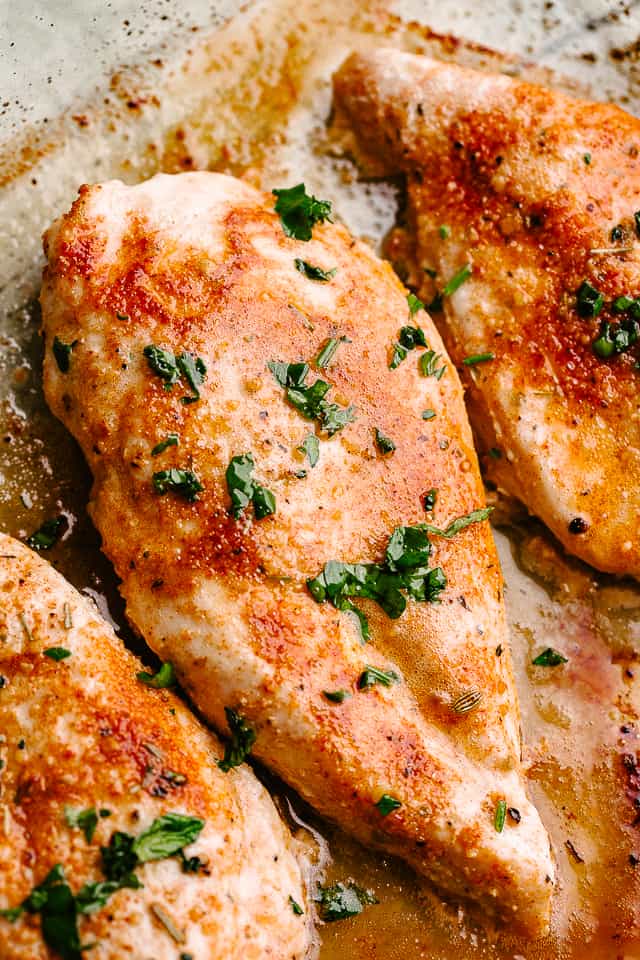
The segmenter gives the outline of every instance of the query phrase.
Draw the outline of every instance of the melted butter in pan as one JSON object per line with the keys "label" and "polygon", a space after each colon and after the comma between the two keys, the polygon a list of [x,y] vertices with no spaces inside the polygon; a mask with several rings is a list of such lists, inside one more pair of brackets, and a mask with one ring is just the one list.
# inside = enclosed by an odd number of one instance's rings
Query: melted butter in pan
{"label": "melted butter in pan", "polygon": [[[640,957],[640,862],[640,732],[640,697],[635,665],[640,647],[640,589],[602,577],[566,558],[539,527],[500,504],[501,529],[497,536],[507,587],[506,593],[530,787],[551,836],[559,873],[550,937],[535,944],[515,941],[507,930],[487,928],[470,908],[444,903],[405,867],[363,849],[327,824],[314,822],[328,840],[332,856],[329,879],[351,879],[374,892],[380,902],[355,919],[323,927],[322,960],[453,960],[582,960],[588,954],[596,960]],[[173,171],[208,167],[242,175],[267,189],[304,180],[316,195],[331,198],[339,216],[357,233],[377,244],[395,221],[397,184],[357,182],[356,172],[326,137],[331,73],[350,49],[384,42],[497,70],[508,62],[496,55],[409,27],[366,4],[343,2],[272,3],[266,16],[244,16],[224,30],[194,43],[182,59],[113,79],[110,104],[85,110],[80,128],[65,118],[45,143],[37,135],[14,154],[19,160],[0,187],[0,209],[9,212],[17,259],[4,263],[4,297],[32,291],[38,269],[37,236],[53,215],[68,206],[79,183],[118,175],[133,182],[161,169]],[[46,518],[63,513],[69,523],[63,540],[46,555],[71,581],[94,598],[117,625],[126,642],[144,655],[144,647],[127,628],[113,573],[99,552],[99,539],[85,513],[91,479],[74,442],[48,412],[42,401],[37,307],[14,310],[0,321],[0,529],[24,538]],[[569,662],[556,668],[533,667],[531,660],[548,645],[562,652]],[[25,193],[34,179],[36,193]]]}

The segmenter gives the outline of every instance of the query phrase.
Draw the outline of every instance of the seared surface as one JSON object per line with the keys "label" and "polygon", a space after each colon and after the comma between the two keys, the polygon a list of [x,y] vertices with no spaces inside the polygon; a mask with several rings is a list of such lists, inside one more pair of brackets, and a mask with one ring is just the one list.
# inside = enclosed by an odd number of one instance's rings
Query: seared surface
{"label": "seared surface", "polygon": [[[464,378],[472,423],[493,480],[541,517],[568,550],[606,572],[640,575],[640,460],[638,347],[612,359],[602,359],[591,349],[603,319],[620,320],[609,309],[614,298],[639,293],[640,255],[634,214],[640,207],[640,123],[615,106],[582,102],[544,88],[388,49],[350,57],[335,77],[335,95],[365,154],[375,157],[387,172],[407,173],[409,237],[396,236],[390,255],[410,267],[412,280],[428,303],[466,261],[472,265],[472,276],[444,303],[444,312],[435,316],[453,360],[461,367],[463,358],[491,351],[496,359],[465,369]],[[576,309],[576,291],[585,279],[604,295],[606,305],[597,317],[581,317]],[[435,285],[424,269],[437,270]]]}
{"label": "seared surface", "polygon": [[[442,379],[420,376],[416,350],[395,370],[387,369],[393,342],[409,319],[405,291],[389,269],[339,226],[317,225],[308,244],[285,237],[271,198],[236,180],[212,174],[161,176],[132,189],[116,182],[83,189],[71,212],[47,234],[48,265],[42,295],[46,347],[45,386],[48,402],[80,442],[95,476],[91,511],[119,575],[131,622],[164,659],[171,659],[198,707],[225,733],[224,705],[238,709],[258,733],[253,752],[297,788],[312,804],[366,842],[402,856],[449,891],[474,897],[532,934],[545,929],[553,874],[545,831],[524,792],[519,764],[518,713],[505,634],[501,576],[488,523],[472,525],[450,541],[434,538],[435,558],[449,580],[440,606],[409,601],[406,613],[393,622],[370,601],[359,601],[369,617],[373,642],[361,647],[352,618],[313,601],[304,584],[329,560],[380,561],[393,527],[425,521],[421,496],[432,487],[439,491],[433,522],[441,526],[483,504],[483,494],[457,376],[450,363]],[[266,365],[269,360],[312,360],[328,336],[348,336],[322,377],[334,386],[328,400],[357,407],[357,420],[330,439],[320,436],[320,462],[312,470],[295,450],[314,427],[288,404]],[[230,514],[224,473],[231,458],[252,451],[257,481],[276,494],[276,515],[254,522],[251,507],[238,522]],[[167,392],[142,355],[149,343],[200,356],[208,369],[199,402],[183,405],[181,385]],[[195,503],[153,492],[152,473],[170,467],[193,469],[205,489]],[[355,682],[368,663],[402,673],[403,682],[358,693]],[[522,812],[521,823],[495,831],[495,807],[502,798]],[[295,256],[337,273],[328,284],[311,281],[295,269]],[[457,716],[451,704],[470,688],[483,692],[477,711]],[[74,345],[68,373],[61,372],[50,351],[55,337]],[[395,454],[383,458],[374,445],[375,426],[396,442]],[[433,349],[443,354],[443,345],[424,312],[416,315]],[[383,818],[375,805],[384,792],[398,798],[403,806]],[[172,431],[180,441],[155,458],[149,451]],[[340,689],[353,694],[341,704],[329,703],[322,692]],[[420,417],[427,407],[437,414],[430,422]]]}
{"label": "seared surface", "polygon": [[[59,862],[74,893],[86,882],[104,881],[99,852],[117,830],[136,836],[166,812],[194,816],[206,821],[198,839],[186,848],[187,857],[199,856],[207,871],[183,873],[178,856],[146,863],[135,871],[144,888],[117,890],[102,910],[78,920],[81,943],[96,943],[90,955],[98,960],[122,960],[126,957],[152,957],[156,960],[175,960],[181,951],[199,960],[215,957],[245,960],[304,958],[314,942],[301,872],[302,848],[291,838],[263,787],[246,766],[224,775],[215,762],[223,754],[219,742],[202,728],[172,692],[147,688],[135,678],[142,665],[122,647],[112,630],[55,570],[19,542],[0,534],[0,729],[2,733],[0,787],[0,909],[19,905]],[[44,945],[38,915],[25,914],[14,924],[0,917],[0,954],[4,960],[43,960],[59,956]],[[99,820],[92,842],[65,820],[65,808],[108,810],[110,815]],[[172,937],[151,907],[159,906],[183,940]],[[58,646],[72,653],[58,662],[43,652]],[[305,916],[293,915],[290,896],[305,908]]]}

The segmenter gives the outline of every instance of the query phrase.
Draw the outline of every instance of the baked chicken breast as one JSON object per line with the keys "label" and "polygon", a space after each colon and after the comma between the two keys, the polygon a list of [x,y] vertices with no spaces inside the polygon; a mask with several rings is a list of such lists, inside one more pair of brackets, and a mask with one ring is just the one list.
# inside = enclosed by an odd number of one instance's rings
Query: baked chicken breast
{"label": "baked chicken breast", "polygon": [[350,57],[335,76],[335,97],[346,128],[356,132],[356,152],[375,163],[370,172],[407,174],[407,231],[398,232],[388,247],[391,258],[408,269],[409,281],[431,308],[449,351],[463,375],[471,421],[490,478],[539,516],[569,551],[603,571],[640,576],[640,299],[640,160],[640,122],[615,106],[584,102],[541,87],[389,49]]}
{"label": "baked chicken breast", "polygon": [[[45,237],[48,261],[42,293],[46,400],[80,442],[95,477],[90,510],[120,578],[130,620],[160,657],[171,661],[194,702],[225,736],[231,736],[295,787],[314,807],[368,844],[403,857],[447,892],[475,898],[533,936],[546,929],[553,873],[547,836],[525,791],[520,764],[519,719],[505,630],[501,579],[459,380],[427,315],[411,300],[391,269],[329,218],[330,205],[307,194],[302,185],[267,196],[239,180],[208,172],[155,178],[132,188],[117,182],[82,188],[77,202]],[[444,537],[429,532],[426,523],[443,528],[463,517]],[[519,821],[503,817],[505,806],[519,810]]]}
{"label": "baked chicken breast", "polygon": [[152,957],[156,960],[228,958],[262,960],[316,956],[315,939],[305,892],[303,847],[286,829],[266,791],[246,764],[225,774],[216,762],[224,756],[220,743],[195,720],[179,698],[166,689],[155,689],[136,678],[142,667],[94,610],[56,571],[25,546],[0,533],[0,954],[4,960],[79,960],[90,943],[94,960]]}

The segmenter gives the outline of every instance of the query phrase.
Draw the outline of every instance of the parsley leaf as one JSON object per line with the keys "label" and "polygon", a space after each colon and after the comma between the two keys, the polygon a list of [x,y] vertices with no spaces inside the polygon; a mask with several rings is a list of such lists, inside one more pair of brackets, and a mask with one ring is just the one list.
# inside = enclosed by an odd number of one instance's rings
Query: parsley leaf
{"label": "parsley leaf", "polygon": [[442,360],[442,356],[434,351],[429,349],[420,358],[420,368],[422,373],[425,377],[434,376],[439,381],[447,370],[446,364],[438,366],[439,362]]}
{"label": "parsley leaf", "polygon": [[196,840],[204,827],[204,819],[177,813],[169,813],[155,819],[150,826],[133,841],[131,851],[136,856],[138,864],[171,857]]}
{"label": "parsley leaf", "polygon": [[161,689],[170,687],[174,685],[176,681],[174,668],[171,662],[163,662],[158,671],[154,674],[143,671],[138,672],[136,676],[139,681],[152,688]]}
{"label": "parsley leaf", "polygon": [[405,325],[400,329],[399,340],[400,344],[408,350],[412,350],[419,346],[426,347],[427,345],[425,334],[422,328],[417,326]]}
{"label": "parsley leaf", "polygon": [[304,911],[300,905],[294,900],[292,896],[289,896],[289,903],[293,912],[296,916],[300,916],[304,914]]}
{"label": "parsley leaf", "polygon": [[568,659],[551,647],[547,647],[531,661],[533,665],[547,667],[554,667],[563,663],[567,663]]}
{"label": "parsley leaf", "polygon": [[494,825],[495,829],[499,834],[503,831],[505,823],[507,806],[505,800],[499,800],[496,806],[494,816]]}
{"label": "parsley leaf", "polygon": [[438,492],[436,488],[431,488],[428,492],[423,495],[423,505],[425,512],[429,512],[433,511],[436,503],[437,497]]}
{"label": "parsley leaf", "polygon": [[413,293],[409,293],[406,298],[409,309],[410,315],[412,316],[420,310],[425,308],[423,302],[417,297]]}
{"label": "parsley leaf", "polygon": [[320,378],[308,386],[305,382],[310,367],[305,363],[285,364],[278,361],[270,361],[268,367],[279,385],[285,389],[287,400],[307,419],[318,421],[322,429],[330,436],[341,430],[349,423],[355,421],[355,411],[351,405],[345,408],[324,399],[331,386]]}
{"label": "parsley leaf", "polygon": [[304,439],[301,445],[296,449],[300,452],[306,455],[312,468],[318,463],[319,457],[319,443],[318,439],[315,435],[310,433]]}
{"label": "parsley leaf", "polygon": [[432,409],[427,409],[421,412],[421,418],[426,421],[433,420],[436,416],[436,412]]}
{"label": "parsley leaf", "polygon": [[165,439],[152,448],[151,452],[151,456],[155,457],[165,451],[169,447],[178,445],[179,441],[179,436],[175,433],[169,433]]}
{"label": "parsley leaf", "polygon": [[588,281],[584,280],[576,292],[576,307],[580,316],[585,317],[596,317],[601,311],[604,304],[604,295],[599,291]]}
{"label": "parsley leaf", "polygon": [[406,358],[408,354],[408,349],[399,343],[395,343],[393,346],[392,358],[389,364],[389,369],[396,369]]}
{"label": "parsley leaf", "polygon": [[39,551],[51,549],[59,539],[64,529],[66,522],[64,516],[60,516],[45,521],[40,528],[28,537],[25,542],[33,550]]}
{"label": "parsley leaf", "polygon": [[483,353],[467,356],[462,361],[465,366],[472,366],[481,363],[494,360],[496,355],[492,352]]}
{"label": "parsley leaf", "polygon": [[275,211],[279,214],[284,233],[288,236],[305,242],[311,239],[313,226],[317,223],[327,220],[331,223],[331,203],[327,201],[322,201],[307,193],[303,182],[291,188],[275,189],[271,192],[276,196]]}
{"label": "parsley leaf", "polygon": [[636,319],[626,318],[618,323],[602,322],[598,336],[593,342],[592,347],[595,354],[604,359],[627,352],[631,347],[637,343],[640,336],[640,324]]}
{"label": "parsley leaf", "polygon": [[309,279],[322,282],[328,282],[337,272],[337,268],[333,268],[327,271],[317,266],[312,265],[306,261],[299,258],[295,258],[294,262],[297,270],[305,275]]}
{"label": "parsley leaf", "polygon": [[380,452],[384,455],[392,453],[396,450],[396,446],[393,440],[385,435],[377,428],[375,428],[375,442]]}
{"label": "parsley leaf", "polygon": [[401,807],[402,803],[394,797],[385,793],[380,798],[375,804],[382,817],[389,815],[392,812]]}
{"label": "parsley leaf", "polygon": [[78,344],[77,339],[70,344],[65,343],[55,336],[52,347],[53,354],[60,372],[67,373],[70,368],[70,359],[73,348]]}
{"label": "parsley leaf", "polygon": [[64,806],[64,816],[66,824],[70,827],[83,830],[87,843],[91,843],[98,823],[98,816],[94,808],[90,808],[85,810],[77,810],[69,806]]}
{"label": "parsley leaf", "polygon": [[194,473],[190,470],[171,468],[172,469],[155,472],[152,477],[153,486],[157,495],[163,495],[170,491],[180,496],[190,503],[199,500],[198,495],[204,488]]}
{"label": "parsley leaf", "polygon": [[318,368],[323,369],[327,368],[334,356],[341,342],[351,342],[344,336],[337,338],[331,338],[324,344],[315,361],[315,364]]}
{"label": "parsley leaf", "polygon": [[101,881],[84,884],[75,897],[78,912],[84,915],[93,914],[104,907],[113,893],[122,888],[138,889],[144,886],[134,874],[130,874],[121,881]]}
{"label": "parsley leaf", "polygon": [[253,502],[255,515],[258,520],[276,512],[276,502],[273,493],[255,482],[252,476],[254,465],[252,453],[232,457],[226,472],[226,481],[232,505],[232,513],[237,520],[249,504]]}
{"label": "parsley leaf", "polygon": [[346,690],[341,689],[334,691],[323,691],[323,696],[328,700],[333,703],[342,703],[346,699],[350,698],[353,695]]}
{"label": "parsley leaf", "polygon": [[151,344],[143,348],[143,354],[147,360],[150,369],[165,382],[165,389],[170,389],[173,384],[178,381],[180,377],[180,373],[174,353],[170,350],[166,350],[155,345]]}
{"label": "parsley leaf", "polygon": [[450,539],[471,524],[479,523],[487,519],[494,508],[488,507],[476,510],[468,514],[455,519],[443,530],[437,527],[427,524],[424,525],[427,531],[432,534],[448,539]]}
{"label": "parsley leaf", "polygon": [[433,300],[429,306],[429,310],[439,312],[442,310],[444,298],[448,297],[454,294],[459,288],[471,275],[472,271],[471,264],[466,263],[458,270],[445,286],[440,293],[436,294]]}
{"label": "parsley leaf", "polygon": [[199,388],[204,382],[206,378],[206,367],[203,360],[187,351],[185,351],[177,357],[177,364],[179,369],[189,384],[195,395],[191,398],[183,398],[183,400],[195,401],[200,398]]}
{"label": "parsley leaf", "polygon": [[393,683],[400,683],[400,676],[393,670],[387,671],[368,665],[358,678],[358,689],[363,690],[378,684],[389,688]]}
{"label": "parsley leaf", "polygon": [[319,888],[317,900],[319,904],[319,912],[321,919],[327,922],[333,922],[345,919],[360,914],[364,906],[379,903],[373,894],[353,884],[339,882],[333,885]]}
{"label": "parsley leaf", "polygon": [[48,648],[43,651],[44,655],[55,661],[60,661],[72,656],[72,652],[65,648],[57,646]]}
{"label": "parsley leaf", "polygon": [[217,765],[224,773],[241,764],[250,753],[256,739],[256,734],[241,715],[231,708],[225,706],[225,713],[230,731],[232,736],[230,741],[226,743],[224,758],[217,761]]}

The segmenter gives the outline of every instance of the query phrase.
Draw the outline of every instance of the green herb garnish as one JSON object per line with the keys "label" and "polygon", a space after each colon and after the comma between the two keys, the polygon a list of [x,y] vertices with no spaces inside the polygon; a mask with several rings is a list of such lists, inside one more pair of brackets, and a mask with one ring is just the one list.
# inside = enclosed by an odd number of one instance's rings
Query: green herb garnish
{"label": "green herb garnish", "polygon": [[301,906],[294,900],[292,896],[289,896],[289,903],[293,912],[297,916],[303,916],[304,912]]}
{"label": "green herb garnish", "polygon": [[154,820],[151,825],[136,838],[132,845],[132,851],[135,855],[138,863],[143,863],[171,857],[196,840],[204,827],[204,820],[196,817],[175,813],[168,813]]}
{"label": "green herb garnish", "polygon": [[451,231],[449,225],[442,225],[438,228],[438,232],[441,239],[447,239],[450,235]]}
{"label": "green herb garnish", "polygon": [[85,810],[77,810],[69,806],[64,806],[64,816],[66,824],[70,827],[80,829],[84,832],[87,843],[91,843],[98,823],[98,815],[93,807]]}
{"label": "green herb garnish", "polygon": [[52,347],[53,354],[60,372],[67,373],[70,368],[70,359],[73,348],[78,344],[77,339],[70,344],[65,343],[55,336]]}
{"label": "green herb garnish", "polygon": [[396,450],[396,446],[392,439],[386,436],[377,428],[375,428],[375,442],[380,452],[384,455],[392,453]]}
{"label": "green herb garnish", "polygon": [[315,361],[315,365],[320,369],[324,369],[328,367],[336,352],[341,342],[349,342],[345,336],[338,338],[331,338],[327,340],[321,349]]}
{"label": "green herb garnish", "polygon": [[495,358],[495,354],[491,352],[486,352],[479,354],[471,355],[463,359],[462,363],[466,366],[472,366],[481,363],[494,360]]}
{"label": "green herb garnish", "polygon": [[43,651],[44,655],[55,661],[60,661],[72,656],[72,652],[65,648],[57,646],[48,648]]}
{"label": "green herb garnish", "polygon": [[40,528],[28,537],[25,542],[31,549],[38,551],[51,549],[59,539],[65,527],[65,521],[64,517],[60,516],[45,521]]}
{"label": "green herb garnish", "polygon": [[232,504],[232,513],[237,520],[249,504],[253,502],[255,517],[259,520],[276,512],[276,502],[273,493],[255,482],[252,475],[255,464],[251,453],[232,457],[226,472],[226,481]]}
{"label": "green herb garnish", "polygon": [[302,241],[307,241],[311,239],[313,225],[326,220],[331,222],[331,202],[319,200],[312,195],[307,194],[303,182],[291,188],[275,189],[271,192],[276,196],[275,210],[279,215],[283,229],[286,235]]}
{"label": "green herb garnish", "polygon": [[505,800],[499,800],[496,806],[494,816],[494,826],[496,831],[500,833],[503,831],[505,823],[507,805]]}
{"label": "green herb garnish", "polygon": [[591,154],[586,152],[583,156],[583,160],[586,166],[591,164]]}
{"label": "green herb garnish", "polygon": [[319,888],[317,900],[321,919],[327,922],[333,922],[345,919],[360,914],[364,906],[379,903],[373,894],[353,884],[339,882],[333,885]]}
{"label": "green herb garnish", "polygon": [[416,326],[406,325],[400,329],[399,340],[400,344],[408,350],[412,350],[419,346],[426,347],[427,345],[425,334],[421,327]]}
{"label": "green herb garnish", "polygon": [[194,402],[200,398],[199,388],[206,379],[206,367],[203,360],[186,351],[176,356],[173,351],[150,344],[143,349],[143,353],[152,371],[164,381],[165,390],[171,390],[174,385],[183,375],[194,392],[192,397],[183,397],[183,402]]}
{"label": "green herb garnish", "polygon": [[410,315],[412,316],[420,310],[425,308],[423,302],[417,297],[412,293],[407,294],[407,301],[409,309]]}
{"label": "green herb garnish", "polygon": [[588,281],[584,280],[578,289],[576,295],[576,307],[580,316],[585,317],[596,317],[601,311],[604,304],[604,295],[600,292]]}
{"label": "green herb garnish", "polygon": [[378,684],[388,688],[394,683],[400,683],[400,677],[394,670],[386,671],[373,666],[367,665],[365,669],[359,676],[357,685],[359,690],[363,690]]}
{"label": "green herb garnish", "polygon": [[471,275],[472,271],[471,264],[466,263],[458,270],[439,293],[434,298],[429,306],[429,310],[436,312],[442,311],[444,299],[454,294],[459,288]]}
{"label": "green herb garnish", "polygon": [[444,530],[428,524],[424,525],[429,533],[448,539],[450,539],[467,527],[472,524],[479,523],[487,519],[492,511],[493,507],[488,507],[473,511],[467,515],[454,519]]}
{"label": "green herb garnish", "polygon": [[322,572],[315,578],[307,580],[307,588],[318,603],[329,602],[338,610],[351,612],[357,616],[363,641],[368,640],[368,625],[365,615],[354,606],[351,599],[359,597],[371,599],[378,603],[387,615],[393,619],[400,617],[406,608],[406,594],[418,602],[435,602],[446,585],[446,578],[441,568],[428,569],[426,562],[432,549],[427,536],[427,528],[425,524],[414,527],[397,528],[390,538],[384,563],[352,564],[332,560],[325,563]]}
{"label": "green herb garnish", "polygon": [[632,318],[626,318],[618,323],[612,323],[608,321],[602,321],[600,328],[599,335],[593,342],[592,347],[595,354],[604,359],[627,352],[631,347],[637,343],[640,336],[640,323]]}
{"label": "green herb garnish", "polygon": [[136,674],[137,679],[147,686],[158,689],[168,688],[174,685],[176,681],[174,668],[171,662],[163,662],[158,671],[154,674],[145,671],[141,671]]}
{"label": "green herb garnish", "polygon": [[551,647],[547,647],[531,661],[533,665],[545,667],[554,667],[563,663],[567,663],[568,659]]}
{"label": "green herb garnish", "polygon": [[408,350],[401,343],[395,343],[393,346],[393,350],[391,360],[389,364],[389,369],[396,369],[406,358],[408,354]]}
{"label": "green herb garnish", "polygon": [[426,421],[434,419],[436,415],[435,411],[432,409],[427,409],[422,411],[421,418]]}
{"label": "green herb garnish", "polygon": [[192,402],[200,398],[199,388],[204,382],[206,378],[206,367],[203,360],[199,357],[195,356],[189,352],[185,351],[176,358],[178,368],[185,378],[193,391],[193,397],[181,398],[185,401]]}
{"label": "green herb garnish", "polygon": [[226,743],[224,758],[217,761],[217,765],[224,773],[241,764],[250,753],[256,739],[256,734],[241,715],[231,708],[225,706],[225,713],[231,734],[231,740]]}
{"label": "green herb garnish", "polygon": [[380,798],[375,804],[376,807],[382,816],[386,816],[401,807],[402,803],[394,797],[385,793]]}
{"label": "green herb garnish", "polygon": [[333,268],[327,271],[317,266],[315,266],[302,259],[295,258],[294,262],[297,270],[305,275],[309,279],[322,282],[326,282],[333,278],[337,272],[337,268]]}
{"label": "green herb garnish", "polygon": [[312,469],[318,463],[319,457],[319,441],[315,434],[308,434],[304,439],[301,445],[296,449],[300,452],[306,455]]}
{"label": "green herb garnish", "polygon": [[152,477],[152,481],[155,492],[160,495],[172,492],[180,496],[190,503],[198,500],[198,495],[204,488],[194,473],[190,470],[171,468],[172,469],[155,472]]}
{"label": "green herb garnish", "polygon": [[310,367],[305,363],[288,364],[272,360],[267,365],[279,385],[285,389],[287,399],[306,419],[317,420],[324,431],[331,436],[356,419],[352,405],[345,408],[324,399],[331,386],[320,378],[308,386],[305,382]]}
{"label": "green herb garnish", "polygon": [[439,366],[442,356],[434,351],[429,349],[420,358],[420,368],[422,373],[425,377],[434,376],[439,381],[447,370],[446,364]]}
{"label": "green herb garnish", "polygon": [[333,703],[342,703],[346,699],[350,698],[352,694],[345,690],[342,689],[334,691],[323,691],[323,696],[328,700]]}
{"label": "green herb garnish", "polygon": [[165,451],[169,447],[178,445],[179,441],[179,436],[175,433],[170,433],[165,439],[152,448],[151,452],[151,456],[155,457]]}
{"label": "green herb garnish", "polygon": [[423,505],[425,512],[431,512],[434,508],[437,500],[437,496],[438,492],[436,488],[431,488],[428,492],[423,495]]}

